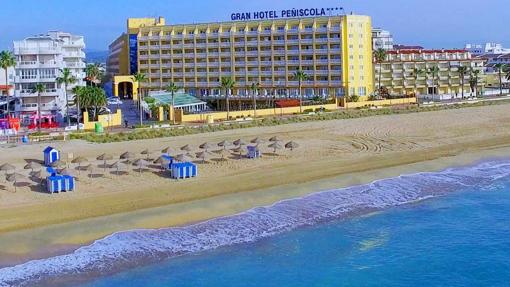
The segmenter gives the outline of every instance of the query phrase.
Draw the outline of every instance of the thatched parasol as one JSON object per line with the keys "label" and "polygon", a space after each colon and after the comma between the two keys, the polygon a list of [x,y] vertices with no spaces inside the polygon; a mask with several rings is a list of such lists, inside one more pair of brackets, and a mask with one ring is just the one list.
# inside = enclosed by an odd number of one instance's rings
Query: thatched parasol
{"label": "thatched parasol", "polygon": [[213,145],[207,142],[204,143],[199,146],[200,149],[202,149],[207,152],[212,148],[213,148]]}
{"label": "thatched parasol", "polygon": [[109,166],[111,167],[109,168],[116,169],[116,173],[117,175],[119,174],[119,170],[121,169],[125,169],[126,167],[127,166],[123,163],[119,161],[116,162]]}
{"label": "thatched parasol", "polygon": [[128,159],[133,159],[137,156],[134,153],[130,152],[124,152],[126,153],[121,154],[119,158],[121,159],[125,159],[130,160]]}
{"label": "thatched parasol", "polygon": [[271,142],[281,142],[281,139],[277,136],[273,136],[275,137],[272,137],[268,140]]}
{"label": "thatched parasol", "polygon": [[74,176],[74,171],[68,168],[62,168],[64,169],[60,169],[59,172],[60,174],[65,175]]}
{"label": "thatched parasol", "polygon": [[242,156],[242,152],[243,148],[240,146],[238,147],[237,147],[231,150],[234,151],[232,152],[238,153],[239,158],[243,157]]}
{"label": "thatched parasol", "polygon": [[264,142],[263,140],[257,137],[257,138],[252,139],[250,142],[251,143],[258,145]]}
{"label": "thatched parasol", "polygon": [[7,180],[8,182],[12,182],[15,189],[15,193],[17,191],[16,184],[18,182],[26,178],[23,174],[18,173],[14,173],[7,176]]}
{"label": "thatched parasol", "polygon": [[290,149],[292,151],[300,146],[296,143],[297,142],[291,141],[287,143],[286,142],[285,147],[286,149]]}
{"label": "thatched parasol", "polygon": [[171,154],[173,150],[172,148],[168,147],[167,147],[163,149],[162,148],[161,153],[166,154]]}
{"label": "thatched parasol", "polygon": [[240,146],[245,145],[247,144],[241,139],[239,139],[235,141],[232,143],[236,146]]}
{"label": "thatched parasol", "polygon": [[223,150],[227,150],[227,148],[232,144],[228,141],[225,140],[217,144],[218,146],[223,148]]}
{"label": "thatched parasol", "polygon": [[139,170],[140,175],[142,170],[142,169],[149,164],[149,162],[143,159],[137,159],[137,160],[133,162],[133,165],[137,166]]}
{"label": "thatched parasol", "polygon": [[107,161],[109,160],[113,160],[113,155],[104,153],[104,154],[99,155],[96,159],[102,161],[103,161],[103,169],[105,173],[107,166]]}
{"label": "thatched parasol", "polygon": [[180,148],[181,151],[185,151],[189,153],[190,151],[191,153],[192,149],[189,145],[186,145]]}
{"label": "thatched parasol", "polygon": [[76,164],[77,162],[78,166],[78,170],[80,174],[81,168],[81,164],[89,161],[88,160],[88,159],[84,157],[80,156],[81,157],[78,157],[72,160],[72,163]]}
{"label": "thatched parasol", "polygon": [[225,149],[221,149],[213,152],[221,156],[221,160],[225,160],[225,156],[226,157],[230,155],[230,152]]}
{"label": "thatched parasol", "polygon": [[11,172],[15,170],[15,167],[13,165],[6,163],[7,164],[3,164],[0,166],[0,170],[4,172],[4,175],[7,175],[8,172]]}
{"label": "thatched parasol", "polygon": [[191,161],[191,159],[188,154],[179,154],[174,157],[175,160],[179,162],[186,162]]}
{"label": "thatched parasol", "polygon": [[200,159],[202,159],[202,163],[203,163],[207,162],[205,161],[211,158],[211,153],[206,151],[204,151],[196,153],[196,157]]}
{"label": "thatched parasol", "polygon": [[35,169],[40,168],[40,164],[39,164],[36,162],[32,161],[30,162],[24,166],[24,169],[30,169],[32,173],[34,170]]}
{"label": "thatched parasol", "polygon": [[89,179],[92,175],[92,173],[94,168],[92,164],[90,164],[84,167],[86,171],[90,172],[89,173],[88,175]]}
{"label": "thatched parasol", "polygon": [[274,142],[268,146],[268,147],[273,149],[273,153],[276,154],[277,149],[282,149],[282,148],[281,144],[275,141],[276,142]]}
{"label": "thatched parasol", "polygon": [[140,152],[142,153],[139,154],[143,155],[146,155],[146,158],[148,161],[151,153],[149,150],[150,149],[146,149]]}

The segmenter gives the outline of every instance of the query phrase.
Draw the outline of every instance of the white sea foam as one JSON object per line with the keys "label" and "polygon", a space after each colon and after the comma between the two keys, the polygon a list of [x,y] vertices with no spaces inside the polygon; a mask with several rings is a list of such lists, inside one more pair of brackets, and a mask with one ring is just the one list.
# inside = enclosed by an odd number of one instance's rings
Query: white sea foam
{"label": "white sea foam", "polygon": [[302,226],[316,223],[323,220],[345,216],[351,213],[379,210],[408,203],[470,187],[481,187],[490,186],[495,180],[510,177],[510,162],[494,161],[479,164],[475,166],[451,169],[434,173],[421,173],[376,181],[370,184],[320,192],[301,198],[282,201],[266,207],[258,207],[236,215],[218,218],[189,226],[154,230],[134,230],[116,233],[81,248],[70,254],[32,261],[12,267],[0,269],[0,286],[29,286],[39,281],[64,276],[71,276],[90,273],[105,273],[141,260],[152,260],[211,249],[228,245],[253,241]]}

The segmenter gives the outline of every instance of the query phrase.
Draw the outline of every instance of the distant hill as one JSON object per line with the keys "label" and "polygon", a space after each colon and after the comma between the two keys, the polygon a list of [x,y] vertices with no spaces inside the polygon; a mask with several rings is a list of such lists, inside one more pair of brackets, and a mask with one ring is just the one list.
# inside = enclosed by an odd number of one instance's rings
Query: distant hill
{"label": "distant hill", "polygon": [[88,50],[86,50],[86,62],[89,63],[99,63],[103,64],[107,62],[106,61],[108,55],[108,51]]}

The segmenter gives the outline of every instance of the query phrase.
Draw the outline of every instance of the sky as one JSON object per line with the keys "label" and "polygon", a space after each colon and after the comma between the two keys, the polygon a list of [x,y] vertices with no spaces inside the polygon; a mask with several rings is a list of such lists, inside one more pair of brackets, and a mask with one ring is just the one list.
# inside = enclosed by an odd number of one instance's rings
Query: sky
{"label": "sky", "polygon": [[230,20],[231,13],[300,8],[343,7],[347,13],[371,15],[374,27],[381,27],[392,32],[397,44],[420,45],[430,48],[461,48],[467,43],[499,42],[510,48],[510,29],[508,29],[508,19],[510,15],[510,0],[348,0],[339,1],[325,0],[172,0],[42,0],[18,0],[12,1],[2,0],[0,35],[0,50],[12,48],[12,41],[53,30],[61,30],[85,36],[87,49],[97,51],[107,50],[109,44],[126,29],[126,19],[130,17],[165,17],[167,24],[182,24],[225,21]]}

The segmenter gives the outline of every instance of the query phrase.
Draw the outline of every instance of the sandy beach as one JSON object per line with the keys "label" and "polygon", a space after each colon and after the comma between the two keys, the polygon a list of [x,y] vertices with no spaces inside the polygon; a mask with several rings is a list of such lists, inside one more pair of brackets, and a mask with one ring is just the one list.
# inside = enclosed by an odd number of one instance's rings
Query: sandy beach
{"label": "sandy beach", "polygon": [[[303,123],[271,127],[244,129],[179,137],[106,144],[93,144],[80,141],[61,142],[54,145],[64,156],[68,153],[88,158],[95,166],[102,165],[94,159],[101,153],[110,153],[117,156],[126,151],[138,153],[147,147],[156,158],[162,148],[169,146],[175,149],[189,143],[196,152],[203,141],[213,143],[241,138],[247,142],[256,137],[267,139],[273,136],[280,136],[284,142],[292,140],[301,145],[296,151],[281,150],[278,155],[272,155],[267,143],[263,144],[264,158],[255,160],[231,158],[227,161],[214,161],[204,164],[198,164],[200,176],[195,179],[177,182],[153,171],[138,174],[133,166],[129,175],[116,176],[97,168],[93,172],[98,178],[88,179],[85,171],[80,175],[78,192],[50,195],[31,186],[19,187],[15,193],[10,183],[0,181],[0,246],[10,246],[0,251],[0,265],[4,266],[64,252],[118,231],[143,228],[157,228],[182,225],[239,212],[254,207],[323,190],[371,182],[377,179],[424,171],[434,171],[457,165],[465,165],[490,157],[506,157],[510,151],[510,105],[501,105],[412,114],[370,117],[358,119]],[[31,159],[41,160],[44,145],[33,145],[0,149],[1,155],[0,163],[13,163],[22,173],[29,174],[23,167]]]}

